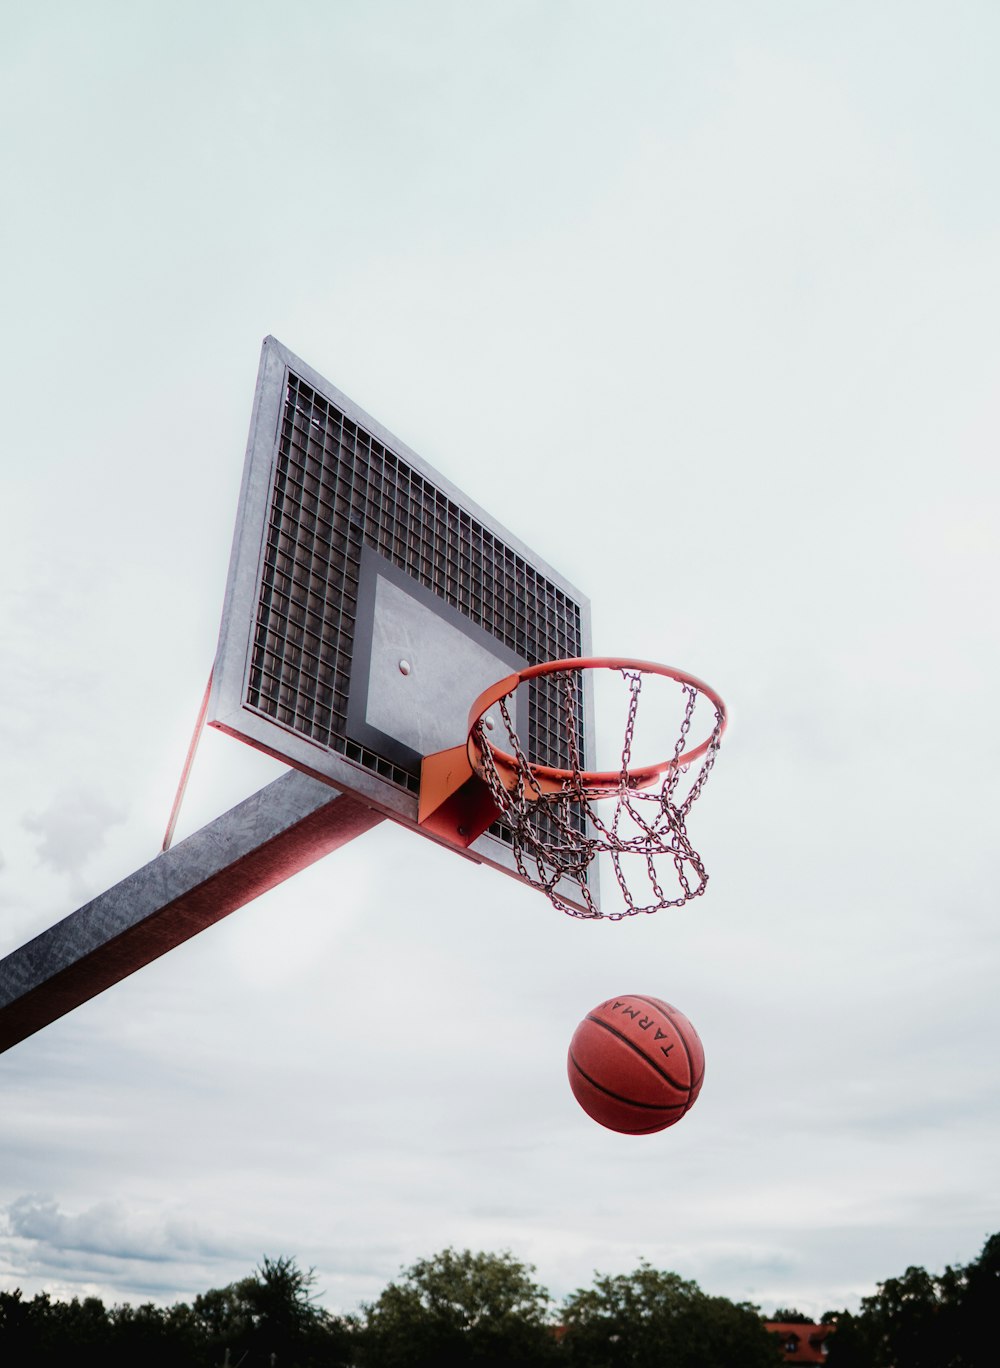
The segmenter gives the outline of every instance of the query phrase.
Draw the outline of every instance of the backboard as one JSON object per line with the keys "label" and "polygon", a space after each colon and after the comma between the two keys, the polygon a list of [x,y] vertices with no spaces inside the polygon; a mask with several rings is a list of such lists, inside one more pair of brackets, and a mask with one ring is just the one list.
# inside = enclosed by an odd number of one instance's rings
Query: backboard
{"label": "backboard", "polygon": [[[465,743],[469,705],[489,684],[527,666],[591,653],[589,602],[567,581],[369,415],[270,336],[263,344],[209,710],[210,724],[344,791],[416,831],[421,761],[428,754]],[[517,699],[516,726],[533,760],[555,766],[567,764],[566,739],[544,679]],[[463,853],[518,876],[509,833],[496,823]],[[577,742],[584,757],[593,751],[592,702],[584,692]]]}

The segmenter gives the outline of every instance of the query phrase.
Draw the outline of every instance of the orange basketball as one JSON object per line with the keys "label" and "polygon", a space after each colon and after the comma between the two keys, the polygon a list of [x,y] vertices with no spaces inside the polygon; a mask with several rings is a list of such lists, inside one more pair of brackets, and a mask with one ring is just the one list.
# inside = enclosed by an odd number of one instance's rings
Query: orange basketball
{"label": "orange basketball", "polygon": [[696,1101],[704,1078],[704,1050],[694,1026],[680,1011],[660,999],[643,995],[623,995],[610,998],[590,1012],[574,1033],[568,1055],[569,1082],[577,1101],[594,1120],[613,1131],[628,1134],[650,1134],[664,1129],[678,1122]]}

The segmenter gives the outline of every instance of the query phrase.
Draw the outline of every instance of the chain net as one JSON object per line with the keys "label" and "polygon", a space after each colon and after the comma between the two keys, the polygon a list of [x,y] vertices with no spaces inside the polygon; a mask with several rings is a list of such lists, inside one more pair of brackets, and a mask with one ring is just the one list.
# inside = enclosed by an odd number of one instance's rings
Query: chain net
{"label": "chain net", "polygon": [[[489,787],[502,824],[510,830],[517,868],[522,878],[547,895],[556,908],[575,918],[617,920],[683,905],[704,893],[709,879],[704,865],[687,832],[687,818],[715,763],[725,719],[723,712],[707,699],[716,719],[705,753],[696,766],[679,763],[685,750],[700,692],[692,684],[676,681],[683,694],[682,714],[670,762],[650,787],[639,788],[630,773],[633,740],[644,676],[640,669],[620,669],[629,693],[620,771],[614,783],[598,788],[589,786],[581,765],[579,701],[582,697],[580,670],[564,670],[545,681],[559,690],[562,736],[569,757],[568,776],[555,793],[540,786],[512,722],[505,697],[498,704],[515,770],[497,762],[485,722],[478,722],[472,734],[482,756],[478,772]],[[609,913],[600,911],[587,878],[594,859],[607,855],[624,904]],[[571,885],[582,906],[565,901]]]}

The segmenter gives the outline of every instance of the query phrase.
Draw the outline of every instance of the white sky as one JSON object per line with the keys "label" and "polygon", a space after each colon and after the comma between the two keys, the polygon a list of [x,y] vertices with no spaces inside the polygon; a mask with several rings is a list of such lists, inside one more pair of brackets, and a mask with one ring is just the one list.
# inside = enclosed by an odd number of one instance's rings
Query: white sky
{"label": "white sky", "polygon": [[[575,925],[529,891],[387,824],[0,1058],[0,1286],[168,1302],[245,1275],[266,1252],[315,1266],[326,1305],[351,1311],[411,1261],[449,1245],[514,1252],[557,1296],[647,1258],[720,1294],[815,1311],[846,1305],[912,1263],[968,1262],[1000,1223],[996,1161],[997,1051],[995,536],[1000,386],[999,12],[992,3],[510,3],[41,3],[5,12],[0,50],[3,440],[0,953],[12,949],[154,856],[214,651],[260,341],[270,331],[408,443],[592,598],[597,649],[665,660],[711,680],[731,704],[732,731],[691,826],[713,880],[693,909],[620,925]],[[681,1125],[649,1140],[618,1138],[587,1121],[565,1083],[565,1047],[579,1018],[620,990],[664,996],[691,1015],[707,1047],[706,1088]],[[281,771],[235,741],[206,735],[178,834],[191,832]]]}

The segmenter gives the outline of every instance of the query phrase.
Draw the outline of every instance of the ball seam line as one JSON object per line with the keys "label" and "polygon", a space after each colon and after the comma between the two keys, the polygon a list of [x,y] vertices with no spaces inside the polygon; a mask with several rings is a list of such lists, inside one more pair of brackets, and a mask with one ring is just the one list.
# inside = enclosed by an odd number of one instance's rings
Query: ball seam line
{"label": "ball seam line", "polygon": [[[632,1041],[618,1029],[609,1023],[592,1015],[588,1015],[587,1020],[603,1029],[618,1039],[629,1049],[672,1087],[679,1091],[687,1092],[689,1096],[694,1084],[683,1084],[669,1074],[645,1053]],[[691,1063],[690,1058],[685,1045],[685,1055],[688,1060],[689,1075],[691,1072]],[[671,1023],[674,1033],[680,1036],[675,1025]]]}
{"label": "ball seam line", "polygon": [[612,1091],[589,1075],[579,1064],[571,1050],[570,1059],[580,1076],[601,1094],[611,1099],[642,1110],[661,1112],[672,1112],[679,1111],[683,1114],[688,1109],[689,1103],[665,1104],[645,1103]]}
{"label": "ball seam line", "polygon": [[699,1077],[695,1079],[691,1054],[684,1033],[678,1027],[672,1016],[673,1009],[667,1003],[641,995],[635,995],[637,999],[652,1006],[666,1015],[679,1039],[687,1057],[689,1076],[691,1080],[689,1092],[693,1093],[700,1089],[704,1076],[704,1064]]}

